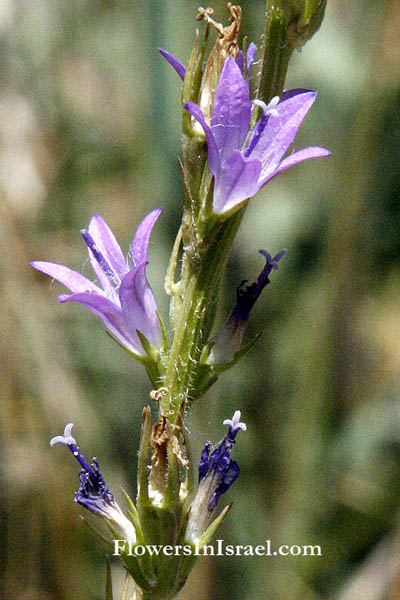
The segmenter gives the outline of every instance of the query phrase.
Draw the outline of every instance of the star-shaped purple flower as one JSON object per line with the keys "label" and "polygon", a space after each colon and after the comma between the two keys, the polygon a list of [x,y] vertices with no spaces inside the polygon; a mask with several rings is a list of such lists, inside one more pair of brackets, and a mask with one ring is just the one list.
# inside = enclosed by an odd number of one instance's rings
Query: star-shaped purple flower
{"label": "star-shaped purple flower", "polygon": [[258,100],[253,101],[262,108],[262,116],[250,131],[252,104],[250,99],[248,83],[244,78],[240,67],[232,57],[227,58],[219,79],[213,105],[211,123],[207,122],[199,106],[191,102],[185,103],[185,108],[200,124],[204,131],[208,146],[208,161],[211,174],[214,178],[213,212],[220,215],[227,213],[257,193],[264,185],[281,172],[298,163],[313,158],[330,155],[330,151],[319,147],[309,147],[284,158],[283,157],[292,143],[303,120],[315,100],[316,92],[302,89],[297,89],[284,92],[280,101],[276,96],[268,106]]}
{"label": "star-shaped purple flower", "polygon": [[140,224],[131,246],[132,269],[128,264],[115,237],[103,219],[97,213],[91,219],[88,229],[80,231],[88,248],[90,262],[102,287],[97,286],[85,277],[63,265],[39,261],[30,263],[34,268],[57,280],[68,288],[73,294],[59,296],[59,302],[80,302],[99,317],[111,334],[128,350],[136,355],[144,356],[145,352],[137,332],[138,331],[156,348],[160,347],[162,338],[160,324],[157,312],[157,304],[146,276],[146,266],[148,262],[148,247],[151,231],[162,210],[161,208],[150,212]]}

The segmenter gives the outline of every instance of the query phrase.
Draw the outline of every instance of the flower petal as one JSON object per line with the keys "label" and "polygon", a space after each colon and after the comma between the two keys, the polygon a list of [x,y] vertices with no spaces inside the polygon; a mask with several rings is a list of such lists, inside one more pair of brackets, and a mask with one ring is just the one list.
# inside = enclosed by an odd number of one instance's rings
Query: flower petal
{"label": "flower petal", "polygon": [[240,68],[232,57],[228,57],[225,63],[219,79],[215,96],[212,112],[211,127],[222,162],[235,150],[241,149],[249,129],[251,113],[251,106],[248,86],[244,79]]}
{"label": "flower petal", "polygon": [[243,52],[244,51],[240,50],[239,51],[235,60],[236,60],[236,64],[237,64],[242,74],[243,74],[244,62],[244,57]]}
{"label": "flower petal", "polygon": [[303,90],[291,90],[290,94],[286,94],[283,99],[276,107],[278,117],[270,116],[263,132],[257,144],[252,152],[252,157],[261,160],[263,164],[262,175],[263,178],[273,171],[279,164],[283,156],[286,152],[293,141],[301,124],[316,98],[316,92]]}
{"label": "flower petal", "polygon": [[252,41],[249,45],[247,52],[247,78],[249,77],[249,73],[252,65],[254,61],[257,50],[257,47]]}
{"label": "flower petal", "polygon": [[[249,76],[250,70],[254,60],[257,49],[257,47],[252,41],[248,47],[246,56],[247,62],[247,70],[246,77],[248,80]],[[236,58],[236,62],[242,74],[244,69],[244,60],[243,51],[240,49]]]}
{"label": "flower petal", "polygon": [[146,277],[146,261],[135,267],[126,275],[121,284],[120,291],[120,299],[123,319],[128,324],[129,330],[134,332],[137,338],[136,330],[139,330],[148,340],[154,347],[159,347],[162,339],[160,325],[157,313],[157,304],[150,286]]}
{"label": "flower petal", "polygon": [[88,279],[82,275],[65,266],[53,263],[42,261],[34,261],[30,263],[32,267],[46,274],[60,282],[72,292],[75,293],[94,292],[102,295],[103,291]]}
{"label": "flower petal", "polygon": [[147,257],[149,241],[153,226],[159,217],[162,211],[162,208],[158,208],[149,213],[141,222],[137,230],[131,245],[131,253],[132,261],[134,266],[147,260]]}
{"label": "flower petal", "polygon": [[[110,267],[111,271],[114,271],[120,280],[128,272],[129,268],[125,258],[117,241],[114,235],[106,223],[98,214],[94,214],[90,221],[88,228],[88,232],[92,237],[98,248]],[[94,270],[99,281],[105,291],[110,295],[114,291],[114,287],[111,283],[109,278],[100,267],[92,252],[89,249],[89,256],[93,270]]]}
{"label": "flower petal", "polygon": [[158,46],[158,50],[163,57],[167,60],[177,73],[183,81],[186,73],[186,67],[174,56],[164,49]]}
{"label": "flower petal", "polygon": [[260,188],[258,181],[261,170],[261,161],[254,159],[246,159],[239,151],[235,151],[231,155],[225,162],[215,182],[213,204],[213,209],[216,214],[223,214],[242,202],[254,195]]}
{"label": "flower petal", "polygon": [[106,327],[121,343],[126,348],[136,354],[140,355],[144,354],[142,346],[135,330],[131,330],[122,313],[121,308],[106,297],[91,293],[78,293],[67,296],[65,295],[59,298],[61,302],[77,302],[84,305],[93,313],[98,316]]}
{"label": "flower petal", "polygon": [[[140,224],[132,244],[132,254],[134,265],[131,271],[112,233],[101,217],[94,215],[87,230],[82,231],[94,263],[96,255],[96,264],[92,264],[104,286],[103,290],[78,273],[62,265],[38,261],[31,263],[33,267],[58,280],[74,293],[70,295],[63,294],[59,298],[60,302],[77,302],[82,304],[99,317],[110,332],[130,351],[140,356],[145,353],[137,331],[143,332],[151,344],[158,346],[161,342],[161,328],[157,314],[157,306],[154,296],[146,278],[147,252],[151,231],[162,209],[155,209]],[[101,273],[96,269],[97,264],[101,269]],[[106,284],[104,277],[111,281]],[[108,294],[111,286],[112,294]]]}
{"label": "flower petal", "polygon": [[199,122],[203,129],[205,134],[208,146],[208,160],[210,171],[213,176],[216,176],[220,168],[221,164],[220,155],[216,143],[214,135],[211,129],[208,125],[200,108],[195,104],[190,102],[185,104],[185,109]]}
{"label": "flower petal", "polygon": [[314,158],[329,156],[332,155],[330,151],[324,148],[320,147],[309,147],[298,151],[287,157],[281,162],[278,168],[279,172],[283,171],[298,163]]}
{"label": "flower petal", "polygon": [[276,169],[272,173],[268,174],[265,178],[261,180],[261,187],[263,186],[273,178],[280,173],[299,163],[309,159],[314,158],[323,157],[331,155],[331,153],[329,150],[319,147],[308,147],[292,154],[284,159]]}

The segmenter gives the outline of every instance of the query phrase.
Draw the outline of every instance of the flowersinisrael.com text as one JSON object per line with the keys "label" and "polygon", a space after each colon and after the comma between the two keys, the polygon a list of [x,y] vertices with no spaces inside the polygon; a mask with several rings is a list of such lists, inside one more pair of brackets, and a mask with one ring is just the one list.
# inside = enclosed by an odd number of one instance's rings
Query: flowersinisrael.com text
{"label": "flowersinisrael.com text", "polygon": [[276,549],[272,549],[271,540],[266,540],[264,544],[254,545],[249,544],[245,545],[237,545],[225,544],[224,540],[219,539],[212,545],[203,545],[202,547],[197,539],[193,544],[173,545],[146,545],[134,544],[122,539],[115,539],[113,556],[119,556],[123,553],[129,556],[142,556],[147,553],[151,556],[157,556],[161,555],[170,556],[188,556],[192,555],[197,556],[265,556],[269,557],[278,556],[322,556],[322,550],[320,545],[279,545]]}

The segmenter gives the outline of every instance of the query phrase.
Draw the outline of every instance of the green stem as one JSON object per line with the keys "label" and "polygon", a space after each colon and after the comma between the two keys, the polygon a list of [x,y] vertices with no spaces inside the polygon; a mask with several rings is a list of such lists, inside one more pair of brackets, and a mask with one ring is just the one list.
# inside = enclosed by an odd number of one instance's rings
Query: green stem
{"label": "green stem", "polygon": [[[170,288],[175,291],[174,308],[174,321],[175,331],[163,384],[168,388],[170,394],[161,405],[161,410],[166,411],[172,408],[175,414],[183,397],[190,401],[194,395],[193,383],[196,379],[201,352],[208,339],[212,326],[216,296],[229,251],[245,210],[244,207],[222,224],[211,245],[207,250],[195,259],[185,252],[183,256],[181,281]],[[267,104],[274,95],[281,95],[293,46],[290,40],[284,12],[278,0],[267,0],[264,59],[258,95]],[[189,196],[190,204],[199,202],[200,182],[204,164],[204,152],[193,152],[193,143],[186,139],[184,146],[185,165],[184,172],[185,184],[190,191]],[[197,216],[197,207],[192,205],[187,207],[193,219]],[[199,140],[195,139],[194,145],[198,150]],[[193,157],[201,163],[193,165]]]}
{"label": "green stem", "polygon": [[189,402],[193,395],[192,383],[196,378],[196,374],[202,349],[207,341],[212,327],[215,308],[215,301],[219,285],[230,249],[243,215],[244,207],[222,224],[212,244],[201,257],[200,262],[191,261],[184,255],[183,260],[181,285],[184,289],[181,309],[176,322],[176,327],[164,381],[164,385],[169,389],[170,397],[165,399],[161,407],[163,411],[173,408],[176,413],[183,395]]}
{"label": "green stem", "polygon": [[283,10],[278,0],[267,0],[266,13],[266,20],[264,42],[264,52],[261,75],[258,93],[258,97],[266,103],[270,101],[273,96],[281,96],[283,90],[289,63],[294,47],[290,40],[288,32],[287,21]]}

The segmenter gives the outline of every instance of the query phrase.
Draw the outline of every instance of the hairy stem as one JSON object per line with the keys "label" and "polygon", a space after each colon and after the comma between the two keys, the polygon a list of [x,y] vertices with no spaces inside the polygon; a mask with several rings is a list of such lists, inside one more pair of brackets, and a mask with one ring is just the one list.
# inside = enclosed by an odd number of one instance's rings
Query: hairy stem
{"label": "hairy stem", "polygon": [[264,42],[264,52],[262,66],[262,70],[258,93],[259,98],[268,104],[272,97],[276,96],[281,96],[283,90],[289,63],[293,50],[293,46],[290,41],[285,16],[279,2],[275,0],[267,0],[266,11],[266,18]]}
{"label": "hairy stem", "polygon": [[176,326],[164,382],[170,393],[170,398],[165,398],[162,410],[173,409],[176,413],[183,395],[189,402],[193,396],[192,382],[195,376],[202,350],[209,337],[213,322],[213,317],[215,310],[215,301],[221,279],[229,252],[244,212],[244,207],[222,224],[211,245],[198,261],[189,260],[187,256],[183,256],[182,276],[181,283],[183,284],[182,305],[176,322]]}

